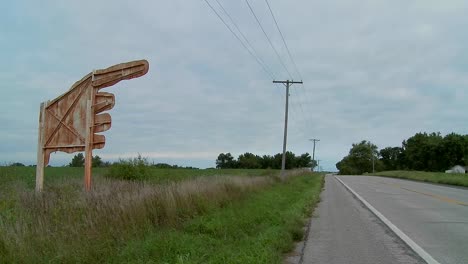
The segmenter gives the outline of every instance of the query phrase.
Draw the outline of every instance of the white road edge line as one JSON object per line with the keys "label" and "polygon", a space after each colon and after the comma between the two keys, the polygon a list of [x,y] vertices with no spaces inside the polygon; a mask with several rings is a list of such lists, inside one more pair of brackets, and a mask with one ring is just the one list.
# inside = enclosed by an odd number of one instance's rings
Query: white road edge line
{"label": "white road edge line", "polygon": [[429,264],[441,264],[437,261],[423,249],[410,238],[391,222],[382,214],[365,200],[346,184],[341,180],[335,176],[333,177],[342,184],[356,197],[383,222],[398,236],[411,248],[423,259]]}

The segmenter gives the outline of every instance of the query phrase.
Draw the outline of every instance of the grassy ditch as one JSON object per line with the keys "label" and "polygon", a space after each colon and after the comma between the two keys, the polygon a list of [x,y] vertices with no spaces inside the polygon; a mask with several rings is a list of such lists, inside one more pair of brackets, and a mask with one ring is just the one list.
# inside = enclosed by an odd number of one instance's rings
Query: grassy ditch
{"label": "grassy ditch", "polygon": [[[275,228],[284,228],[297,236],[301,232],[293,230],[292,226],[299,230],[301,215],[305,213],[303,205],[309,205],[312,198],[317,199],[306,187],[320,188],[321,177],[300,176],[294,177],[287,183],[278,182],[274,176],[247,177],[243,176],[219,176],[197,177],[187,176],[187,180],[158,183],[134,181],[123,181],[101,177],[96,177],[94,188],[90,193],[83,193],[81,175],[59,178],[49,182],[42,194],[35,195],[29,182],[13,177],[16,172],[9,171],[0,182],[0,263],[71,263],[136,262],[140,261],[166,263],[160,259],[170,259],[169,263],[185,263],[186,256],[177,252],[204,251],[204,246],[197,248],[195,243],[189,251],[186,247],[191,239],[199,239],[195,234],[202,235],[204,225],[214,221],[230,221],[229,225],[233,226],[246,224],[254,212],[261,213],[255,221],[250,223],[264,225],[275,224]],[[274,195],[275,191],[279,201],[267,201],[276,197],[264,197],[263,206],[269,203],[273,205],[270,213],[279,212],[279,218],[273,218],[263,223],[266,212],[260,206],[256,212],[256,199],[267,194]],[[222,218],[223,212],[240,213],[245,210],[248,218]],[[222,252],[225,245],[222,239],[215,241],[213,237],[210,241]],[[154,245],[159,253],[163,258],[153,256]],[[161,238],[163,244],[151,243]],[[282,218],[287,211],[289,217]],[[133,254],[142,255],[134,259]],[[283,246],[280,252],[288,248]],[[302,203],[293,202],[301,199]],[[203,243],[200,239],[194,242]]]}
{"label": "grassy ditch", "polygon": [[303,228],[306,215],[311,215],[311,210],[318,201],[323,182],[323,176],[307,173],[297,177],[293,177],[286,183],[278,183],[264,191],[255,193],[245,199],[235,201],[223,208],[192,219],[179,228],[167,228],[148,232],[144,238],[129,242],[110,262],[145,263],[282,263],[283,254],[291,250],[295,241],[303,238]]}
{"label": "grassy ditch", "polygon": [[426,182],[436,183],[440,184],[444,184],[468,187],[468,174],[453,174],[437,172],[432,172],[410,171],[382,171],[384,172],[373,173],[372,175],[378,176],[382,176],[396,178],[407,179]]}

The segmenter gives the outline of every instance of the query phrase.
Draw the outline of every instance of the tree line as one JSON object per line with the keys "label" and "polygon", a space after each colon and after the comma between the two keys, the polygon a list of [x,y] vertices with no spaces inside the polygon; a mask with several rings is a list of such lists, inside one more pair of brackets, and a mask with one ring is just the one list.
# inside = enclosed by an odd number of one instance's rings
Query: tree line
{"label": "tree line", "polygon": [[[70,167],[84,167],[85,159],[83,153],[79,153],[75,155],[74,156],[71,161],[68,165]],[[96,156],[92,156],[92,167],[108,167],[112,164],[110,162],[106,162],[102,161],[101,156],[100,158],[97,154]]]}
{"label": "tree line", "polygon": [[[161,163],[151,164],[146,160],[148,159],[142,158],[140,154],[137,158],[139,160],[145,159],[145,165],[163,169],[176,169],[180,168],[189,169],[197,169],[199,168],[188,166],[190,167],[186,167],[177,165],[172,165],[165,163]],[[102,161],[102,160],[97,154],[96,156],[92,156],[92,167],[109,167],[115,164],[119,164],[127,162],[127,160],[120,160],[113,163],[109,162]],[[71,161],[68,165],[70,167],[84,167],[85,159],[83,154],[82,153],[78,153],[73,157]]]}
{"label": "tree line", "polygon": [[413,136],[403,141],[401,147],[385,147],[379,151],[377,146],[368,141],[364,140],[359,143],[352,144],[349,154],[340,161],[336,165],[341,174],[361,174],[365,172],[372,172],[373,163],[375,171],[392,170],[414,170],[440,172],[451,168],[456,165],[468,166],[468,135],[461,135],[454,133],[443,136],[439,133],[418,133]]}
{"label": "tree line", "polygon": [[[281,169],[282,157],[282,153],[279,153],[272,156],[268,155],[264,155],[260,156],[247,152],[246,153],[239,155],[236,160],[231,153],[220,153],[216,161],[216,168],[223,169],[230,169],[234,168],[245,169]],[[316,161],[312,161],[311,157],[308,152],[297,156],[293,152],[287,151],[286,154],[286,161],[285,168],[288,169],[310,167],[316,167]]]}

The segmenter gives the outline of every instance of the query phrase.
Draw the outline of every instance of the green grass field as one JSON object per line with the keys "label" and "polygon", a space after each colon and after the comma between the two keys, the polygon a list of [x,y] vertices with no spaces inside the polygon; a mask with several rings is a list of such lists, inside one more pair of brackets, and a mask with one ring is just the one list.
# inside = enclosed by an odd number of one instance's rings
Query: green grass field
{"label": "green grass field", "polygon": [[389,177],[407,179],[419,181],[451,185],[462,186],[468,187],[468,174],[452,174],[437,172],[432,172],[410,171],[382,171],[384,172],[373,173],[372,175]]}
{"label": "green grass field", "polygon": [[[225,169],[221,170],[217,169],[164,169],[149,167],[150,175],[147,180],[156,183],[179,181],[203,176],[226,175],[252,176],[257,175],[263,176],[270,175],[276,175],[280,172],[277,170],[267,170]],[[2,185],[12,183],[24,185],[25,187],[34,188],[35,182],[35,167],[18,167],[0,166],[0,190],[2,189]],[[44,172],[45,178],[44,182],[45,186],[70,179],[80,179],[83,177],[84,169],[75,167],[47,167]],[[94,178],[100,179],[108,172],[109,168],[93,168],[92,173]]]}
{"label": "green grass field", "polygon": [[93,169],[94,189],[89,194],[82,190],[83,168],[46,168],[44,193],[38,195],[34,193],[34,168],[24,167],[0,167],[0,263],[280,263],[284,253],[291,249],[294,240],[301,238],[304,216],[310,213],[312,206],[317,202],[323,181],[323,176],[311,173],[291,174],[286,183],[277,180],[278,171],[262,170],[224,170],[152,169],[147,181],[124,181],[103,177],[107,170],[102,168]]}

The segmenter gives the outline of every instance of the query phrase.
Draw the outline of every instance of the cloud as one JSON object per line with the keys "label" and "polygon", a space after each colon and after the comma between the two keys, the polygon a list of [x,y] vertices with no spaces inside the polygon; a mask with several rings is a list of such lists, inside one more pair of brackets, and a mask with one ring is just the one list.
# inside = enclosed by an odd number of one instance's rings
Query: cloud
{"label": "cloud", "polygon": [[[33,163],[36,155],[37,112],[40,102],[57,96],[64,92],[77,80],[94,69],[104,68],[117,63],[144,58],[150,61],[150,71],[146,76],[118,84],[105,90],[116,94],[116,107],[110,111],[113,120],[112,129],[106,132],[106,148],[95,152],[108,159],[142,153],[156,159],[187,163],[196,159],[197,166],[212,167],[218,152],[272,154],[282,151],[285,87],[273,85],[270,79],[211,11],[203,1],[144,1],[137,4],[123,1],[93,1],[67,2],[50,0],[41,2],[19,1],[8,3],[0,22],[5,26],[0,31],[10,41],[0,43],[2,57],[9,62],[0,66],[0,123],[5,124],[0,131],[0,161],[19,161]],[[271,5],[305,84],[291,86],[288,149],[300,153],[313,151],[309,138],[319,138],[316,155],[326,169],[334,170],[334,164],[347,154],[351,144],[366,139],[382,147],[400,145],[402,140],[420,131],[433,131],[467,133],[465,124],[468,114],[464,109],[466,104],[468,79],[466,71],[468,33],[462,30],[468,23],[466,16],[468,5],[465,1],[300,1],[292,5],[286,1],[270,1]],[[264,61],[268,64],[278,79],[290,79],[243,2],[221,1]],[[286,50],[265,5],[260,1],[252,3],[261,22],[295,79],[300,79],[288,57]],[[52,162],[66,163],[69,155],[59,154],[52,157]]]}

